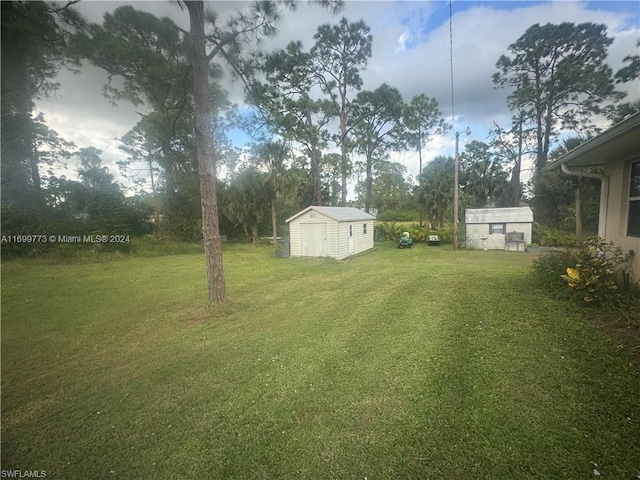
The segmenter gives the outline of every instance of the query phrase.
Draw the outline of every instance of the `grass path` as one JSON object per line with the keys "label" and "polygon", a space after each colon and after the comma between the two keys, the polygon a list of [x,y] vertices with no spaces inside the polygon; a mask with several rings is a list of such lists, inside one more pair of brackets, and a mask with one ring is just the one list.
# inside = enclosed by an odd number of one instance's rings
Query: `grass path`
{"label": "grass path", "polygon": [[48,478],[359,478],[488,479],[591,478],[597,469],[602,478],[635,478],[640,472],[640,378],[610,343],[565,306],[531,289],[527,278],[530,256],[500,252],[453,252],[445,248],[421,248],[399,251],[388,244],[345,262],[322,259],[274,259],[263,249],[230,245],[224,253],[230,303],[212,311],[201,306],[205,291],[204,260],[198,255],[124,259],[108,263],[57,265],[10,262],[2,266],[2,469],[46,470]]}

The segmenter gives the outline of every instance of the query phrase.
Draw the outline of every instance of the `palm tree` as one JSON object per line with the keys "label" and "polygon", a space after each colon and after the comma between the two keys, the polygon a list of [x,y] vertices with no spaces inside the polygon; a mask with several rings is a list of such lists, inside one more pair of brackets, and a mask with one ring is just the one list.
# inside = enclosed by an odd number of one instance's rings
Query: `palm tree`
{"label": "palm tree", "polygon": [[252,166],[239,172],[232,182],[227,195],[228,199],[224,207],[224,211],[228,218],[236,222],[242,226],[246,240],[256,244],[258,239],[258,226],[264,220],[265,214],[264,206],[268,199],[264,187],[264,183],[260,173],[255,167]]}
{"label": "palm tree", "polygon": [[453,170],[453,159],[448,157],[439,156],[424,167],[417,192],[420,207],[425,209],[430,228],[435,228],[440,227],[444,224],[445,213],[450,210],[452,206],[453,188],[454,181]]}
{"label": "palm tree", "polygon": [[[417,150],[419,157],[419,171],[421,176],[423,163],[422,152],[432,136],[444,133],[448,127],[443,119],[436,100],[431,98],[424,94],[420,94],[412,98],[409,104],[404,105],[403,118],[409,145]],[[423,224],[422,209],[420,209],[420,227]]]}
{"label": "palm tree", "polygon": [[276,202],[278,197],[290,183],[287,165],[287,161],[290,157],[290,148],[284,141],[267,141],[256,146],[254,152],[257,165],[264,172],[263,179],[264,185],[270,198],[271,208],[272,234],[274,247],[277,247],[277,229]]}
{"label": "palm tree", "polygon": [[[575,221],[576,237],[581,239],[583,230],[582,225],[582,209],[581,192],[584,181],[584,177],[576,176],[572,176],[571,179],[574,190],[575,208]],[[582,144],[585,140],[576,136],[572,136],[564,139],[561,145],[560,145],[550,153],[549,158],[554,160],[560,157]]]}
{"label": "palm tree", "polygon": [[500,158],[494,155],[489,145],[478,141],[472,141],[460,156],[461,160],[461,182],[464,194],[469,200],[469,208],[484,208],[490,205],[504,206],[509,203],[509,188],[508,173],[503,168]]}

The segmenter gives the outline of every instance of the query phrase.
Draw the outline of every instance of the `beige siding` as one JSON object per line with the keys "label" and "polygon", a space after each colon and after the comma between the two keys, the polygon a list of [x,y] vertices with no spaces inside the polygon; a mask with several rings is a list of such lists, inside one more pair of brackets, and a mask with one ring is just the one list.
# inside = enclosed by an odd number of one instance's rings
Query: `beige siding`
{"label": "beige siding", "polygon": [[489,238],[489,224],[466,224],[466,243],[468,248],[475,248],[479,249],[483,248],[483,242],[481,238]]}
{"label": "beige siding", "polygon": [[327,224],[327,256],[330,257],[337,258],[338,248],[338,223],[334,220],[330,220]]}
{"label": "beige siding", "polygon": [[335,224],[336,222],[328,217],[317,212],[310,211],[291,221],[289,225],[290,230],[289,234],[290,240],[290,256],[302,256],[301,247],[300,224],[305,223],[327,223],[327,228],[326,232],[327,238],[327,255],[330,255],[330,247],[331,243],[328,238],[335,238]]}
{"label": "beige siding", "polygon": [[[367,250],[374,246],[374,220],[347,222],[338,222],[318,212],[311,210],[296,218],[289,223],[290,256],[302,256],[301,248],[300,225],[310,223],[326,223],[326,256],[340,259],[346,258],[350,255],[348,230],[350,222],[353,226],[354,254]],[[367,235],[363,234],[363,225],[367,223]]]}
{"label": "beige siding", "polygon": [[[490,234],[489,224],[468,224],[466,227],[466,232],[467,244],[469,248],[475,248],[480,249],[484,248],[492,250],[505,250],[505,234]],[[531,243],[532,227],[530,223],[506,223],[506,232],[524,232],[525,236],[525,244]],[[480,240],[485,237],[487,240]]]}
{"label": "beige siding", "polygon": [[506,232],[514,232],[512,231],[520,232],[524,232],[525,244],[532,244],[532,223],[507,223],[507,228]]}
{"label": "beige siding", "polygon": [[609,179],[609,188],[607,204],[607,210],[605,230],[605,239],[614,243],[625,251],[632,250],[636,253],[633,260],[633,266],[636,279],[640,279],[640,238],[627,236],[628,205],[630,166],[633,161],[619,161],[617,162],[609,162],[606,166],[605,172]]}
{"label": "beige siding", "polygon": [[336,258],[341,259],[345,258],[349,256],[348,243],[348,222],[337,223],[338,226],[337,231],[338,231],[337,240],[337,253]]}
{"label": "beige siding", "polygon": [[[339,243],[338,256],[335,258],[342,259],[347,257],[350,255],[349,248],[349,224],[353,224],[353,231],[354,251],[350,254],[357,254],[374,247],[374,234],[373,230],[375,222],[367,220],[368,221],[341,222],[338,229]],[[367,234],[363,234],[363,225],[367,224]]]}
{"label": "beige siding", "polygon": [[471,224],[466,226],[467,245],[471,248],[484,249],[482,248],[491,249],[505,249],[505,234],[490,234],[489,224]]}
{"label": "beige siding", "polygon": [[[374,244],[374,221],[360,221],[355,223],[354,227],[355,247],[356,253],[362,252],[371,248],[373,248]],[[363,232],[363,227],[366,223],[367,227],[367,232],[365,235]]]}
{"label": "beige siding", "polygon": [[289,227],[289,234],[290,252],[290,256],[301,256],[301,248],[300,227],[300,223],[295,221],[291,221]]}

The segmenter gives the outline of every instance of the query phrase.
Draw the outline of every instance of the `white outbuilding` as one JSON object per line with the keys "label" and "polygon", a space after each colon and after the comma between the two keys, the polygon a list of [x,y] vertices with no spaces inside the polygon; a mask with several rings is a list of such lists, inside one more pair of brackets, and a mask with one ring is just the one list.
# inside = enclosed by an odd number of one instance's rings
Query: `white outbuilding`
{"label": "white outbuilding", "polygon": [[375,217],[356,208],[346,207],[310,206],[286,220],[289,225],[290,247],[290,256],[332,257],[338,259],[343,259],[347,257],[374,248],[374,227]]}
{"label": "white outbuilding", "polygon": [[533,219],[533,211],[528,207],[515,207],[511,208],[499,208],[465,209],[466,238],[467,246],[473,248],[519,251],[524,251],[526,244],[531,244]]}

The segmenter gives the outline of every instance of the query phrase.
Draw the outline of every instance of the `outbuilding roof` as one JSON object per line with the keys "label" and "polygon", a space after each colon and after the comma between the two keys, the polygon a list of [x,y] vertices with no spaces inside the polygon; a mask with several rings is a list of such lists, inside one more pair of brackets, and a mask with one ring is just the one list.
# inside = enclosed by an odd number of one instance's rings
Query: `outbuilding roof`
{"label": "outbuilding roof", "polygon": [[465,209],[465,224],[471,224],[500,223],[533,223],[533,211],[528,207],[514,207],[510,208],[497,208]]}
{"label": "outbuilding roof", "polygon": [[286,220],[287,223],[311,210],[313,210],[339,222],[350,221],[371,220],[375,220],[375,216],[369,214],[353,207],[340,207],[318,206],[310,206]]}

